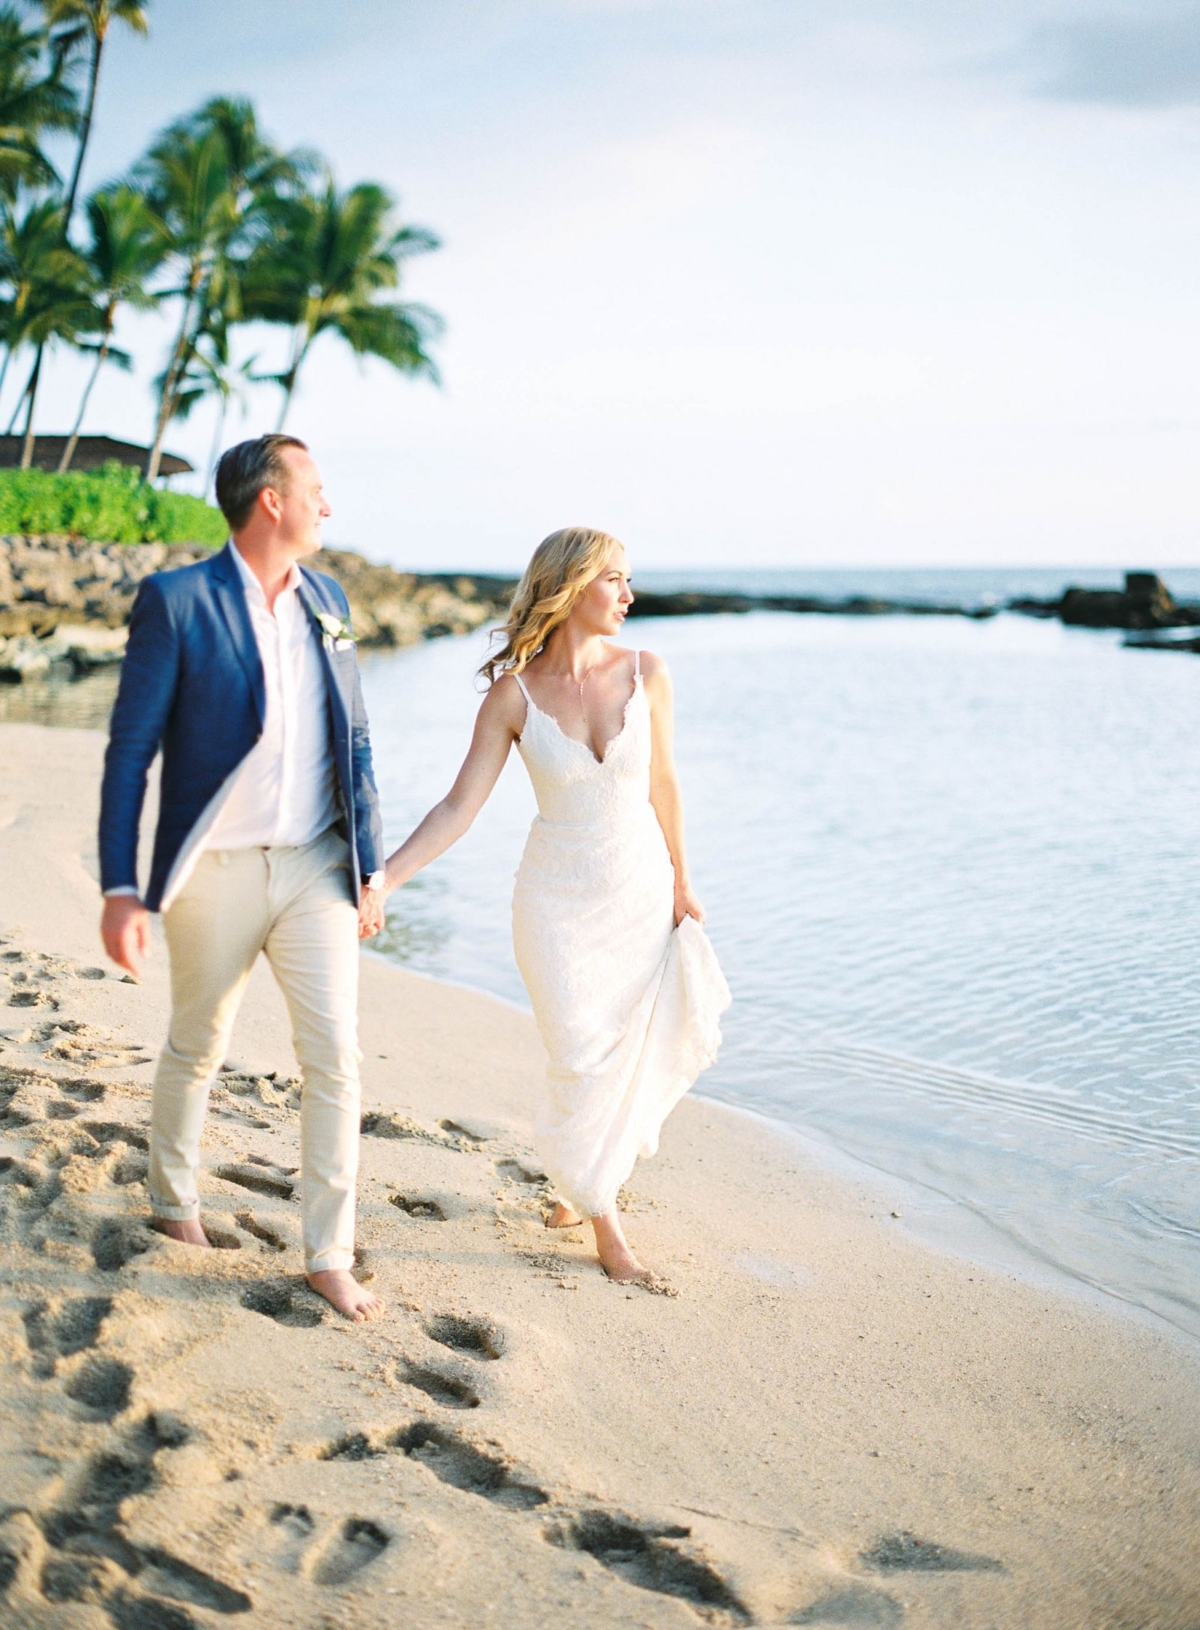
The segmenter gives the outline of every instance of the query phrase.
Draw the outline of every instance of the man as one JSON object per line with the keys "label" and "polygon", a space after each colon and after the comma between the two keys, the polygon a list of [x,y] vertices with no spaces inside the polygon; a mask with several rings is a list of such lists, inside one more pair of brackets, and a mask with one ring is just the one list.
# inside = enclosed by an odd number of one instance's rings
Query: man
{"label": "man", "polygon": [[[264,951],[287,1001],[303,1080],[301,1123],[303,1230],[307,1283],[350,1319],[375,1318],[382,1306],[352,1276],[359,1123],[357,1020],[358,940],[382,926],[382,832],[366,720],[344,593],[334,580],[297,564],[320,548],[319,526],[330,513],[318,471],[303,442],[275,433],[227,450],[216,469],[217,500],[231,528],[231,542],[208,561],[146,578],[137,595],[105,762],[99,837],[104,945],[111,959],[135,974],[149,944],[149,913],[161,910],[170,959],[172,1014],[153,1089],[148,1183],[155,1228],[177,1241],[207,1247],[198,1204],[199,1146],[210,1084],[224,1057],[242,995],[257,955]],[[162,748],[160,811],[148,887],[139,898],[136,870],[137,838],[148,770]]]}

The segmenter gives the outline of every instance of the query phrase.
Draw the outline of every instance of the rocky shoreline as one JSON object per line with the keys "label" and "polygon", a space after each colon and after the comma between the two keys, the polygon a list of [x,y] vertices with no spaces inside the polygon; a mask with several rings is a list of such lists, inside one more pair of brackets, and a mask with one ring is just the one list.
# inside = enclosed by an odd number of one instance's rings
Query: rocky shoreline
{"label": "rocky shoreline", "polygon": [[[122,659],[128,619],[139,584],[148,574],[191,564],[212,552],[206,546],[191,544],[105,544],[65,537],[4,536],[0,538],[0,682],[21,682],[66,667],[80,674]],[[319,553],[312,564],[339,580],[350,602],[352,623],[361,644],[370,647],[402,646],[442,635],[468,633],[504,612],[515,580],[474,574],[416,574],[374,564],[348,550]]]}
{"label": "rocky shoreline", "polygon": [[[210,553],[205,545],[113,545],[65,537],[4,536],[0,538],[0,683],[17,683],[56,671],[82,674],[121,660],[130,610],[140,582],[151,573],[190,564]],[[1176,602],[1155,573],[1129,572],[1120,591],[1072,587],[1053,600],[1018,598],[1001,604],[965,605],[858,596],[841,598],[696,592],[639,592],[631,611],[634,616],[741,614],[764,610],[813,615],[962,617],[982,621],[1003,611],[1058,620],[1069,626],[1127,630],[1138,648],[1200,651],[1200,637],[1173,637],[1171,631],[1200,628],[1200,605]],[[375,564],[350,550],[331,550],[316,556],[313,565],[338,579],[347,594],[357,638],[364,647],[399,647],[442,635],[468,633],[504,614],[515,584],[514,578],[470,573],[419,574]]]}

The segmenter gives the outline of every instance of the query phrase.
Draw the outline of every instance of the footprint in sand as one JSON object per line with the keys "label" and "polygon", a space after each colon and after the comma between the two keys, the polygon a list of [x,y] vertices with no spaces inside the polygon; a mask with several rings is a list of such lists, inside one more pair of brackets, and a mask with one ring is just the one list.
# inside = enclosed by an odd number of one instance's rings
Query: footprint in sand
{"label": "footprint in sand", "polygon": [[[254,1605],[248,1594],[160,1546],[136,1546],[122,1531],[121,1512],[124,1501],[151,1488],[156,1480],[156,1456],[184,1446],[190,1435],[185,1425],[168,1415],[152,1414],[122,1431],[105,1450],[89,1458],[69,1480],[66,1499],[41,1518],[37,1572],[27,1568],[30,1589],[48,1603],[94,1603],[119,1630],[198,1630],[198,1622],[175,1602],[224,1615],[248,1613]],[[8,1534],[0,1537],[0,1558],[11,1545]]]}
{"label": "footprint in sand", "polygon": [[677,1542],[690,1536],[690,1528],[644,1524],[626,1515],[592,1508],[547,1529],[544,1535],[548,1542],[569,1549],[586,1552],[607,1569],[638,1588],[682,1599],[710,1619],[717,1612],[725,1623],[748,1624],[752,1618],[734,1592],[707,1561],[679,1549]]}
{"label": "footprint in sand", "polygon": [[59,1360],[93,1348],[99,1339],[101,1329],[113,1306],[111,1297],[102,1296],[38,1302],[25,1310],[22,1316],[35,1374],[44,1377],[53,1375]]}
{"label": "footprint in sand", "polygon": [[109,1420],[124,1412],[128,1405],[134,1372],[129,1365],[112,1358],[97,1357],[87,1361],[64,1381],[64,1390],[68,1396],[83,1406],[95,1416]]}
{"label": "footprint in sand", "polygon": [[437,1128],[427,1127],[413,1119],[394,1112],[368,1111],[361,1116],[360,1131],[365,1136],[387,1139],[422,1142],[436,1147],[466,1152],[477,1152],[479,1145],[470,1135],[457,1132],[453,1134],[443,1129],[444,1123]]}
{"label": "footprint in sand", "polygon": [[347,1518],[313,1541],[317,1525],[309,1506],[281,1503],[271,1509],[269,1520],[281,1537],[282,1544],[276,1563],[286,1571],[300,1574],[327,1588],[336,1588],[347,1583],[382,1554],[391,1543],[391,1536],[378,1524],[368,1519]]}
{"label": "footprint in sand", "polygon": [[93,1258],[97,1267],[103,1272],[116,1272],[150,1249],[155,1244],[155,1234],[143,1220],[130,1218],[109,1218],[101,1225],[92,1241]]}
{"label": "footprint in sand", "polygon": [[0,966],[7,975],[9,983],[8,1006],[20,1008],[44,1007],[56,1011],[59,1005],[55,979],[68,971],[68,965],[58,959],[49,957],[42,953],[10,949],[0,953]]}
{"label": "footprint in sand", "polygon": [[50,989],[38,986],[11,989],[8,999],[8,1005],[17,1008],[30,1008],[45,1007],[56,1011],[59,1006],[58,1000]]}
{"label": "footprint in sand", "polygon": [[336,1588],[347,1583],[381,1556],[391,1543],[391,1536],[376,1523],[368,1519],[350,1518],[340,1523],[303,1563],[302,1569],[316,1584],[329,1588]]}
{"label": "footprint in sand", "polygon": [[442,1206],[433,1198],[412,1196],[396,1193],[389,1196],[389,1203],[408,1216],[418,1220],[433,1221],[447,1221],[447,1215]]}
{"label": "footprint in sand", "polygon": [[44,1055],[52,1060],[86,1064],[99,1068],[131,1067],[152,1062],[151,1055],[142,1044],[123,1043],[114,1038],[111,1032],[87,1024],[79,1020],[68,1019],[50,1022],[42,1026],[36,1039],[43,1044]]}
{"label": "footprint in sand", "polygon": [[464,1119],[441,1119],[437,1124],[449,1136],[461,1139],[470,1144],[479,1146],[491,1143],[507,1141],[512,1135],[512,1130],[508,1127],[472,1116]]}
{"label": "footprint in sand", "polygon": [[494,1168],[498,1176],[504,1181],[525,1186],[540,1186],[547,1183],[548,1179],[545,1173],[532,1163],[528,1163],[511,1157],[494,1161]]}
{"label": "footprint in sand", "polygon": [[[91,1136],[99,1146],[110,1148],[115,1145],[125,1145],[128,1150],[136,1151],[141,1155],[147,1154],[149,1149],[148,1130],[123,1123],[91,1120],[78,1122],[78,1130]],[[127,1178],[114,1178],[121,1183],[133,1180]],[[144,1175],[145,1161],[140,1165]]]}
{"label": "footprint in sand", "polygon": [[291,1199],[295,1192],[295,1184],[290,1180],[295,1169],[288,1170],[277,1167],[267,1162],[251,1157],[243,1163],[222,1165],[213,1168],[213,1175],[225,1181],[255,1193],[286,1200]]}
{"label": "footprint in sand", "polygon": [[81,1077],[73,1079],[61,1079],[56,1082],[57,1090],[79,1104],[81,1108],[86,1105],[99,1102],[106,1097],[108,1090],[105,1084],[88,1077]]}
{"label": "footprint in sand", "polygon": [[324,1321],[327,1305],[313,1294],[283,1279],[254,1285],[244,1291],[241,1298],[242,1305],[252,1311],[270,1318],[280,1325],[299,1328],[312,1328]]}
{"label": "footprint in sand", "polygon": [[266,1249],[281,1252],[288,1250],[288,1241],[279,1231],[262,1222],[250,1211],[241,1211],[236,1214],[237,1224],[261,1242]]}
{"label": "footprint in sand", "polygon": [[548,1503],[549,1497],[543,1489],[518,1477],[509,1462],[491,1455],[434,1422],[422,1420],[399,1430],[385,1440],[387,1448],[398,1450],[429,1468],[442,1482],[511,1510],[528,1510]]}
{"label": "footprint in sand", "polygon": [[405,1359],[397,1377],[404,1383],[420,1391],[437,1403],[449,1408],[468,1409],[479,1407],[481,1401],[477,1393],[463,1380],[426,1366],[417,1365]]}
{"label": "footprint in sand", "polygon": [[986,1571],[1003,1571],[1003,1564],[995,1559],[980,1553],[965,1552],[920,1539],[910,1531],[899,1531],[882,1537],[860,1555],[865,1566],[884,1572],[903,1571],[938,1572]]}
{"label": "footprint in sand", "polygon": [[511,1510],[527,1510],[548,1504],[549,1497],[544,1490],[520,1476],[511,1461],[483,1450],[447,1428],[428,1420],[418,1420],[376,1439],[363,1432],[347,1434],[326,1447],[319,1458],[329,1461],[362,1461],[398,1452],[425,1465],[441,1482]]}
{"label": "footprint in sand", "polygon": [[504,1353],[504,1337],[490,1321],[455,1315],[441,1315],[427,1322],[424,1327],[426,1333],[433,1341],[474,1358],[485,1360],[498,1360]]}
{"label": "footprint in sand", "polygon": [[281,1548],[277,1557],[278,1565],[289,1572],[299,1572],[307,1548],[315,1530],[315,1521],[308,1507],[302,1504],[278,1503],[269,1512],[269,1521],[276,1529],[281,1541]]}
{"label": "footprint in sand", "polygon": [[[220,1102],[226,1094],[233,1099],[250,1099],[263,1108],[274,1112],[285,1113],[299,1108],[303,1081],[298,1077],[281,1078],[278,1073],[255,1074],[227,1066],[222,1069],[214,1095],[215,1101]],[[265,1126],[273,1124],[268,1121],[255,1123]]]}

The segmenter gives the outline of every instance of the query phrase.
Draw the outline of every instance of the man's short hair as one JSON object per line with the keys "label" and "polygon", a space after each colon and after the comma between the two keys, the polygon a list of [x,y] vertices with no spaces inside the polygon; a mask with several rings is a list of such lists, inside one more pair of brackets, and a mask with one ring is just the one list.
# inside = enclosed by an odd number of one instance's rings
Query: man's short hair
{"label": "man's short hair", "polygon": [[269,487],[286,493],[289,474],[283,455],[284,449],[293,448],[307,451],[306,443],[294,437],[276,431],[242,442],[225,451],[217,465],[215,483],[217,502],[231,529],[236,532],[247,523],[259,493]]}

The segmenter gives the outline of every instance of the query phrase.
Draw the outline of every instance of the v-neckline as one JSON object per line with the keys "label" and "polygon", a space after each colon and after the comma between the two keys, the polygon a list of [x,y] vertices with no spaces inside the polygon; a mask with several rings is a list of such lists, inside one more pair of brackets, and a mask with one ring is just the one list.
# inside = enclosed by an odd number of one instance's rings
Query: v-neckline
{"label": "v-neckline", "polygon": [[525,693],[528,706],[548,721],[565,741],[572,743],[584,751],[593,764],[600,768],[607,763],[613,748],[624,735],[628,725],[630,708],[642,684],[642,675],[635,672],[632,690],[623,708],[620,725],[616,733],[606,741],[602,755],[597,757],[590,744],[568,734],[553,715],[540,707],[526,689]]}

